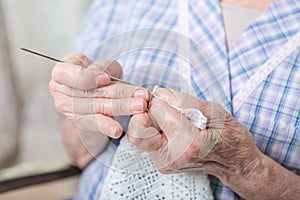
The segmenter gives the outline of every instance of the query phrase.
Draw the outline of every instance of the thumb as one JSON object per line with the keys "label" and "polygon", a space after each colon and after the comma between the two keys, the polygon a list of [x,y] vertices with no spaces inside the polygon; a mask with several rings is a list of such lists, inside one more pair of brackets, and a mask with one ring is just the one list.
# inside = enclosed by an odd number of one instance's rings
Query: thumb
{"label": "thumb", "polygon": [[89,69],[99,71],[104,71],[110,75],[111,76],[121,79],[123,76],[123,71],[121,66],[118,61],[117,61],[113,59],[107,59],[94,63],[88,67]]}

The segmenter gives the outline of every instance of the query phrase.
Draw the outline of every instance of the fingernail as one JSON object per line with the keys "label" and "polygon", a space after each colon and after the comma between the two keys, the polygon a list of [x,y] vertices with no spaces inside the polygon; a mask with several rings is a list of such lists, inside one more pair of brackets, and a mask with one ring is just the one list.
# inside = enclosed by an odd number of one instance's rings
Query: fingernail
{"label": "fingernail", "polygon": [[117,127],[115,126],[110,126],[109,130],[110,134],[110,135],[115,137],[117,133]]}
{"label": "fingernail", "polygon": [[116,122],[117,123],[112,124],[109,128],[110,137],[114,138],[118,138],[122,135],[122,131],[123,131],[122,125],[120,125],[120,124]]}
{"label": "fingernail", "polygon": [[141,99],[131,99],[129,107],[131,111],[143,111],[144,107],[144,101]]}
{"label": "fingernail", "polygon": [[133,94],[133,97],[140,98],[147,98],[148,94],[146,90],[142,89],[140,89],[136,90]]}
{"label": "fingernail", "polygon": [[106,74],[101,74],[97,76],[96,75],[95,82],[96,80],[96,85],[99,86],[106,85],[110,83],[110,79],[108,75]]}

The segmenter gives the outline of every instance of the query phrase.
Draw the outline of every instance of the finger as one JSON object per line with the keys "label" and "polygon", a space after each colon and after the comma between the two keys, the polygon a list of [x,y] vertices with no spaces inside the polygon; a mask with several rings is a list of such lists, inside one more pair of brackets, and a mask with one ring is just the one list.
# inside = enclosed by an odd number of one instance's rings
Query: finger
{"label": "finger", "polygon": [[150,112],[150,113],[153,118],[161,129],[166,135],[169,141],[173,141],[175,137],[177,137],[179,133],[183,130],[188,128],[191,124],[191,122],[183,115],[173,107],[165,101],[161,99],[157,98],[155,98],[151,101]]}
{"label": "finger", "polygon": [[[73,125],[69,120],[65,118],[63,122],[62,129],[61,134],[62,132],[62,138],[65,149],[67,153],[72,164],[81,168],[84,168],[88,163],[90,161],[93,159],[92,155],[88,153],[79,135],[80,133],[76,131],[75,127]],[[97,135],[102,135],[102,137],[107,137],[103,135],[98,133]]]}
{"label": "finger", "polygon": [[155,91],[155,96],[163,99],[172,105],[181,108],[198,108],[198,103],[196,98],[192,96],[185,93],[178,92],[167,88],[160,88]]}
{"label": "finger", "polygon": [[84,151],[89,153],[94,156],[96,156],[100,153],[103,152],[106,147],[108,140],[107,136],[103,135],[103,134],[87,132],[80,132],[76,129],[75,128],[72,122],[66,118],[64,118],[61,128],[62,128],[61,132],[64,145],[65,146],[67,150],[73,150],[76,152],[82,152]]}
{"label": "finger", "polygon": [[68,63],[57,63],[53,69],[52,74],[52,79],[56,82],[76,89],[87,90],[96,88],[100,86],[108,85],[110,82],[110,76],[102,71],[96,71],[81,67],[81,66]]}
{"label": "finger", "polygon": [[183,115],[173,107],[164,101],[160,99],[154,98],[151,103],[150,113],[166,136],[168,141],[167,149],[162,148],[153,155],[154,157],[156,156],[161,157],[167,151],[170,155],[167,160],[157,159],[160,164],[159,165],[164,167],[170,165],[176,164],[179,158],[183,158],[182,157],[190,148],[194,150],[198,156],[199,152],[199,149],[197,145],[191,145],[194,144],[198,144],[197,137],[202,137],[200,131]]}
{"label": "finger", "polygon": [[105,94],[106,95],[105,98],[127,98],[129,97],[142,98],[148,101],[150,98],[150,91],[145,88],[137,86],[117,82],[114,83],[109,85],[101,88],[102,90],[101,92]]}
{"label": "finger", "polygon": [[179,108],[183,108],[185,109],[189,108],[193,108],[197,109],[201,111],[205,117],[210,118],[212,117],[213,113],[218,114],[212,111],[221,111],[220,107],[221,106],[216,103],[211,101],[206,101],[201,99],[195,98],[195,97],[188,94],[179,92],[166,88],[160,88],[156,90],[155,94],[156,96],[165,100],[171,104]]}
{"label": "finger", "polygon": [[99,113],[110,116],[115,116],[130,115],[143,112],[145,111],[147,107],[147,103],[144,99],[138,98],[113,99],[97,98],[72,98],[72,101],[73,111],[78,114],[90,114]]}
{"label": "finger", "polygon": [[70,53],[66,55],[62,58],[62,61],[76,65],[84,67],[87,67],[92,64],[92,60],[89,59],[89,58],[82,54],[75,52],[71,52],[73,53]]}
{"label": "finger", "polygon": [[140,148],[147,152],[152,152],[156,151],[164,145],[167,144],[167,140],[165,136],[158,131],[158,130],[151,126],[151,120],[148,114],[144,113],[139,114],[133,115],[130,121],[127,133],[127,136],[130,142]]}
{"label": "finger", "polygon": [[199,130],[183,115],[163,100],[154,98],[151,104],[150,111],[151,115],[155,120],[161,129],[168,139],[169,147],[174,146],[172,147],[179,148],[181,154],[192,142]]}
{"label": "finger", "polygon": [[109,117],[105,116],[101,114],[95,114],[93,115],[74,115],[71,120],[76,128],[77,128],[79,132],[90,132],[94,133],[95,132],[99,132],[103,134],[112,138],[118,138],[122,135],[122,131],[123,129],[120,123],[116,121]]}
{"label": "finger", "polygon": [[114,77],[122,79],[121,78],[123,77],[123,73],[121,65],[115,60],[113,59],[107,59],[97,62],[94,63],[88,67],[89,69],[99,71],[97,70],[102,70],[106,72],[110,75]]}
{"label": "finger", "polygon": [[91,97],[100,98],[130,98],[128,97],[144,98],[145,100],[149,100],[150,96],[150,95],[149,91],[145,88],[135,86],[121,83],[113,83],[107,86],[104,86],[99,88],[88,90],[82,90],[74,89],[65,85],[60,84],[52,80],[51,80],[49,84],[49,88],[50,92],[59,92],[71,97],[78,97],[93,98]]}
{"label": "finger", "polygon": [[86,67],[91,70],[98,71],[104,71],[108,73],[108,74],[117,78],[122,78],[123,74],[122,68],[121,66],[116,60],[112,59],[105,59],[98,62],[94,62],[90,59],[84,55],[79,53],[74,52],[69,54],[68,54],[62,58],[63,61],[67,63],[69,63],[80,66],[85,67]]}
{"label": "finger", "polygon": [[76,114],[94,114],[99,113],[104,115],[113,116],[130,115],[143,112],[147,109],[147,103],[145,99],[137,98],[114,99],[96,98],[76,98],[65,95],[61,93],[55,92],[51,92],[54,99],[56,109],[61,113],[65,115]]}

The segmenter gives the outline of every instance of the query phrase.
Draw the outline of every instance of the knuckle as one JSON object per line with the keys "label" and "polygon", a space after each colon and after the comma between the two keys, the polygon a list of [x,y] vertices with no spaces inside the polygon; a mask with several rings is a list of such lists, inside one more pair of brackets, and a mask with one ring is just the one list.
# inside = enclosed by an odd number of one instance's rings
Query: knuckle
{"label": "knuckle", "polygon": [[66,110],[67,105],[63,102],[59,101],[55,101],[55,106],[58,111],[63,114],[64,113],[65,113],[67,109]]}
{"label": "knuckle", "polygon": [[72,112],[71,107],[69,101],[65,98],[67,97],[63,97],[63,96],[59,94],[58,95],[57,94],[55,99],[54,103],[55,101],[55,106],[58,111],[63,114],[65,114],[71,112]]}
{"label": "knuckle", "polygon": [[55,65],[52,70],[52,75],[51,73],[52,79],[55,79],[58,75],[59,77],[59,72],[58,74],[59,70],[59,67],[58,69],[57,65]]}
{"label": "knuckle", "polygon": [[120,86],[116,86],[119,88],[117,88],[119,95],[118,93],[119,97],[128,97],[132,95],[128,94],[126,93],[128,93],[126,89],[126,88],[123,87],[119,84],[116,84]]}
{"label": "knuckle", "polygon": [[94,93],[94,89],[90,89],[92,90],[79,90],[77,91],[73,90],[73,94],[78,93],[81,95],[79,96],[88,97],[93,97],[95,92]]}
{"label": "knuckle", "polygon": [[112,93],[113,97],[118,98],[123,98],[131,96],[126,93],[128,93],[126,89],[123,85],[124,84],[116,83],[113,88],[113,92]]}
{"label": "knuckle", "polygon": [[76,52],[72,52],[68,54],[63,57],[63,60],[67,62],[71,62],[70,63],[82,66],[86,66],[90,64],[91,63],[90,59],[83,54],[81,54]]}
{"label": "knuckle", "polygon": [[107,114],[108,112],[107,103],[105,103],[105,102],[98,99],[95,99],[93,105],[94,103],[93,108],[96,113]]}
{"label": "knuckle", "polygon": [[98,88],[94,90],[94,93],[95,97],[104,97],[108,95],[108,91],[104,88]]}
{"label": "knuckle", "polygon": [[99,106],[98,104],[100,112],[106,115],[109,115],[111,110],[110,107],[112,103],[109,101],[102,101],[104,102],[99,102]]}
{"label": "knuckle", "polygon": [[61,83],[65,83],[66,79],[66,74],[64,72],[62,66],[61,68],[58,64],[53,68],[52,73],[52,79],[57,82]]}
{"label": "knuckle", "polygon": [[88,109],[88,113],[95,114],[96,113],[95,104],[98,102],[95,100],[88,100],[90,101],[86,102]]}
{"label": "knuckle", "polygon": [[112,97],[115,98],[116,98],[122,95],[122,90],[120,84],[116,83],[114,83],[112,89],[111,87]]}
{"label": "knuckle", "polygon": [[88,57],[83,54],[76,54],[76,58],[79,62],[84,63],[88,63],[86,62],[90,59]]}
{"label": "knuckle", "polygon": [[53,80],[51,80],[48,85],[48,88],[51,94],[52,94],[52,93],[57,91],[56,85]]}
{"label": "knuckle", "polygon": [[133,144],[139,147],[139,145],[140,147],[143,141],[143,139],[141,138],[132,136],[128,134],[127,136],[129,141]]}
{"label": "knuckle", "polygon": [[168,88],[158,88],[156,92],[158,92],[156,93],[162,96],[167,97],[168,100],[170,101],[174,101],[174,102],[178,101],[179,98],[178,97],[174,91],[172,89]]}
{"label": "knuckle", "polygon": [[58,100],[56,100],[54,104],[55,104],[55,108],[61,113],[63,113],[64,109],[62,108],[64,107],[62,102]]}
{"label": "knuckle", "polygon": [[140,113],[142,114],[135,114],[131,119],[130,123],[138,125],[146,126],[150,126],[151,124],[151,120],[149,116],[145,113]]}
{"label": "knuckle", "polygon": [[125,115],[129,113],[129,102],[128,102],[124,100],[125,101],[119,101],[115,103],[110,102],[112,109],[113,107],[112,111],[112,114],[115,115]]}

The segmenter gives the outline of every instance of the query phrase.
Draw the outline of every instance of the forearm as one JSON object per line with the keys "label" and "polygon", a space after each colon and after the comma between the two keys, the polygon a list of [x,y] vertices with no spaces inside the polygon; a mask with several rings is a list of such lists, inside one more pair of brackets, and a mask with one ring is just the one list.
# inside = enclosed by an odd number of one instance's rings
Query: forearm
{"label": "forearm", "polygon": [[262,154],[262,162],[254,166],[255,170],[249,171],[249,174],[238,174],[227,179],[228,180],[227,185],[233,190],[241,196],[246,199],[282,199],[286,200],[299,199],[300,195],[300,177],[286,169],[270,158]]}
{"label": "forearm", "polygon": [[220,142],[216,144],[215,148],[211,155],[207,155],[208,159],[217,161],[219,170],[214,170],[212,174],[218,177],[223,183],[244,198],[249,199],[299,199],[300,195],[300,177],[286,169],[269,157],[263,154],[256,146],[250,132],[235,120],[228,120],[227,125],[228,129],[224,129],[220,137]]}

